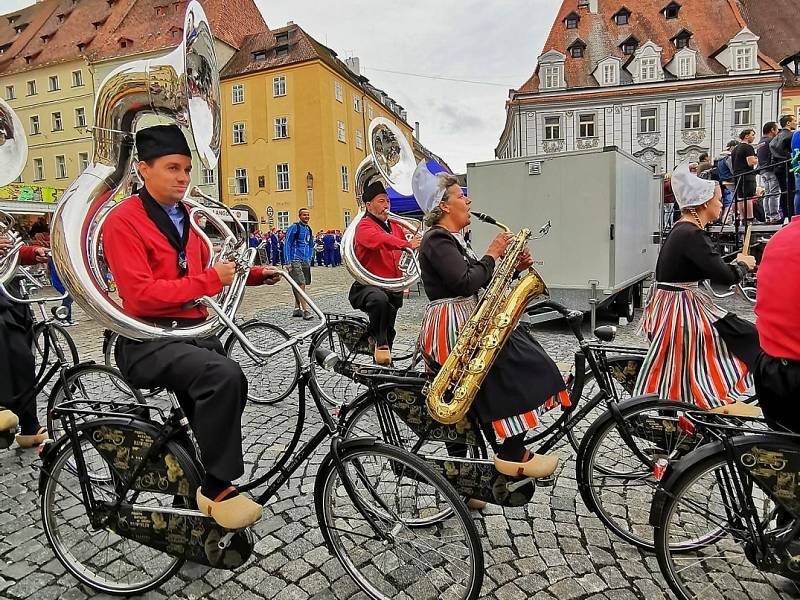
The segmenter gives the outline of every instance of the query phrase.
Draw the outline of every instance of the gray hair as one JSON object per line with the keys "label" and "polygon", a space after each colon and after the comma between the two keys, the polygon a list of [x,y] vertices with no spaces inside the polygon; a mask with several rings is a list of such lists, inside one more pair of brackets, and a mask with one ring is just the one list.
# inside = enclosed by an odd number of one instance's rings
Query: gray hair
{"label": "gray hair", "polygon": [[449,196],[448,189],[453,185],[459,185],[457,178],[449,174],[442,173],[438,174],[437,195],[441,189],[441,199],[439,203],[431,209],[431,211],[425,215],[424,220],[425,227],[431,227],[437,224],[446,214],[442,209],[440,204],[447,202]]}

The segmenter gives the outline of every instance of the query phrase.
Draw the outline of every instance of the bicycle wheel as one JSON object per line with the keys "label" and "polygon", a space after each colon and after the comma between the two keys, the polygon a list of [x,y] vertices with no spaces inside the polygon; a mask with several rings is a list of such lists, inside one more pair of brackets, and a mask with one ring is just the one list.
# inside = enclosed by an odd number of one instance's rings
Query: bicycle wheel
{"label": "bicycle wheel", "polygon": [[[406,597],[417,598],[476,598],[481,590],[484,574],[483,555],[476,527],[465,505],[452,487],[420,458],[396,447],[377,443],[346,446],[340,456],[345,482],[329,454],[320,466],[315,485],[315,500],[317,516],[324,539],[345,570],[368,596],[375,599]],[[428,526],[411,525],[431,514],[439,514],[447,510],[452,514],[447,520]],[[371,524],[364,515],[369,515],[375,523]],[[352,494],[346,489],[352,485]]]}
{"label": "bicycle wheel", "polygon": [[32,350],[36,361],[36,382],[40,381],[44,375],[59,359],[60,354],[67,368],[79,364],[79,354],[75,342],[65,328],[55,322],[43,321],[34,325]]}
{"label": "bicycle wheel", "polygon": [[[226,355],[240,365],[248,381],[248,399],[257,404],[273,404],[289,396],[297,384],[300,370],[300,357],[295,345],[291,346],[266,359],[250,355],[235,335],[230,335],[225,344]],[[277,326],[262,321],[253,321],[243,324],[240,329],[249,342],[258,349],[270,349],[290,339],[286,331]]]}
{"label": "bicycle wheel", "polygon": [[[119,498],[113,484],[117,480],[112,467],[81,432],[79,448],[75,448],[69,440],[53,459],[42,493],[41,512],[44,531],[56,556],[65,568],[82,583],[96,590],[115,595],[137,595],[158,587],[176,573],[183,564],[183,560],[119,535],[108,528],[94,526],[84,506],[80,483],[74,464],[75,451],[82,453],[88,470],[92,475],[87,480],[92,494],[100,506],[112,504]],[[192,498],[136,491],[135,503],[149,508],[191,507]],[[170,443],[168,449],[178,460],[195,489],[200,483],[196,469],[181,447]]]}
{"label": "bicycle wheel", "polygon": [[741,479],[728,462],[724,448],[691,466],[670,485],[655,533],[655,549],[662,574],[676,596],[682,600],[755,597],[777,599],[800,597],[800,585],[778,575],[761,571],[755,564],[758,555],[773,548],[762,548],[742,516],[751,511],[755,522],[763,526],[765,538],[773,540],[788,533],[794,522],[779,525],[774,501],[751,481],[744,481],[740,489],[747,490],[749,498],[740,498],[731,494],[733,478]]}
{"label": "bicycle wheel", "polygon": [[[71,407],[107,412],[114,411],[116,406],[120,410],[130,411],[132,404],[142,405],[145,410],[145,400],[139,391],[129,385],[118,370],[107,366],[88,363],[72,370],[63,381],[59,379],[48,397],[47,410],[47,427],[49,435],[52,439],[58,439],[64,432],[63,426],[60,420],[53,417],[53,408],[68,400],[77,401]],[[79,423],[83,417],[75,417]]]}
{"label": "bicycle wheel", "polygon": [[617,406],[631,443],[625,440],[612,413],[608,411],[588,431],[579,449],[576,464],[579,489],[586,505],[613,532],[626,541],[646,550],[653,551],[653,530],[649,520],[650,509],[657,484],[653,476],[653,464],[659,458],[668,456],[673,460],[686,454],[697,446],[699,439],[686,436],[676,425],[681,411],[696,409],[695,405],[654,398],[630,400]]}
{"label": "bicycle wheel", "polygon": [[336,354],[340,361],[357,367],[359,365],[370,366],[374,365],[371,345],[366,324],[358,319],[339,319],[328,323],[327,327],[313,337],[309,350],[311,375],[315,380],[324,401],[332,406],[336,406],[352,399],[366,391],[367,387],[335,371],[318,364],[315,355],[319,348]]}
{"label": "bicycle wheel", "polygon": [[[606,403],[601,401],[600,396],[601,386],[596,380],[590,369],[586,374],[576,411],[586,406],[592,406],[581,419],[575,422],[567,432],[568,439],[573,448],[577,452],[588,429],[606,410]],[[628,355],[630,356],[614,356],[606,358],[614,389],[609,390],[611,397],[621,400],[629,399],[632,395],[635,382],[644,360],[644,356]]]}

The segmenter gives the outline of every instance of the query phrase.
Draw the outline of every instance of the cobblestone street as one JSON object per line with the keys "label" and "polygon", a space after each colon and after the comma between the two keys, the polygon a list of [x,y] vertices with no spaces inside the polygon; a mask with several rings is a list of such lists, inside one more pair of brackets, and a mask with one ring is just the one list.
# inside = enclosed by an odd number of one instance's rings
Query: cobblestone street
{"label": "cobblestone street", "polygon": [[[537,600],[603,599],[607,600],[650,599],[667,597],[655,558],[612,536],[584,506],[576,488],[574,453],[565,439],[558,448],[563,460],[554,486],[537,489],[531,503],[521,508],[504,508],[490,505],[480,513],[473,513],[484,544],[486,571],[482,596],[504,600],[533,598]],[[215,570],[190,563],[158,590],[148,593],[147,598],[202,598],[247,600],[251,598],[305,599],[364,597],[324,546],[315,515],[312,493],[315,473],[327,447],[324,443],[313,459],[301,467],[265,509],[263,518],[254,528],[256,543],[254,557],[236,571]],[[0,453],[0,598],[47,600],[74,600],[101,596],[78,584],[55,558],[42,530],[37,485],[39,475],[37,453],[13,447]],[[296,393],[274,406],[249,404],[245,411],[244,424],[247,476],[264,473],[290,439],[297,409]],[[291,292],[286,283],[247,291],[240,316],[247,318],[257,316],[293,332],[309,324],[290,317]],[[324,311],[352,313],[346,298],[350,279],[345,269],[316,268],[310,293]],[[571,363],[577,344],[563,323],[537,325],[538,339],[558,363]],[[78,325],[67,330],[74,336],[82,359],[101,362],[102,331],[76,306]],[[416,337],[426,299],[413,294],[398,316],[400,345],[410,345]],[[638,322],[620,327],[617,343],[645,346],[644,339],[634,335]],[[319,425],[319,417],[310,405],[305,438]],[[752,320],[752,309],[738,300],[733,309]],[[47,402],[45,393],[38,398],[40,413]]]}

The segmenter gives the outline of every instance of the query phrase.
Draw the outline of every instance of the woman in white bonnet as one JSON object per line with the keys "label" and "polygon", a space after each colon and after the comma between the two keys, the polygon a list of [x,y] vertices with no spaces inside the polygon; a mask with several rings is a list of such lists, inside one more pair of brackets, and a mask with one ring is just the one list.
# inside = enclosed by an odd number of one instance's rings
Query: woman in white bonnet
{"label": "woman in white bonnet", "polygon": [[689,170],[690,164],[684,164],[675,169],[671,180],[676,202],[681,210],[681,216],[663,244],[656,266],[656,283],[644,315],[642,325],[651,342],[633,394],[656,394],[660,397],[692,403],[703,409],[721,407],[746,398],[753,383],[750,373],[759,351],[758,338],[754,325],[719,307],[699,287],[699,281],[708,280],[715,284],[730,286],[740,282],[747,272],[755,269],[755,258],[739,253],[732,263],[725,263],[705,230],[706,225],[718,219],[722,211],[721,190],[716,182],[699,178]]}

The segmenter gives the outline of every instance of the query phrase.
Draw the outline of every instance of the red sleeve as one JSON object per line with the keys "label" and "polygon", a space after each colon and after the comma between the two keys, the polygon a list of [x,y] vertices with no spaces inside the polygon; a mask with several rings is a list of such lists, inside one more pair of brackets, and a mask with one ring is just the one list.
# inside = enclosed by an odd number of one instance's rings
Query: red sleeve
{"label": "red sleeve", "polygon": [[411,244],[403,238],[398,237],[393,233],[387,233],[376,225],[369,224],[363,227],[359,225],[356,230],[355,241],[358,245],[371,250],[400,250],[411,247]]}
{"label": "red sleeve", "polygon": [[103,239],[105,254],[123,300],[130,299],[142,315],[153,310],[154,315],[165,309],[174,307],[178,309],[188,302],[204,296],[214,296],[222,290],[221,281],[213,268],[206,269],[199,274],[186,276],[174,280],[156,279],[149,264],[145,243],[137,229],[128,225],[124,218],[108,219],[104,227]]}
{"label": "red sleeve", "polygon": [[250,268],[250,271],[245,285],[252,286],[261,285],[264,281],[264,268],[260,266],[254,266]]}
{"label": "red sleeve", "polygon": [[36,263],[36,250],[40,247],[33,245],[24,245],[19,249],[20,263],[23,265],[31,265]]}

